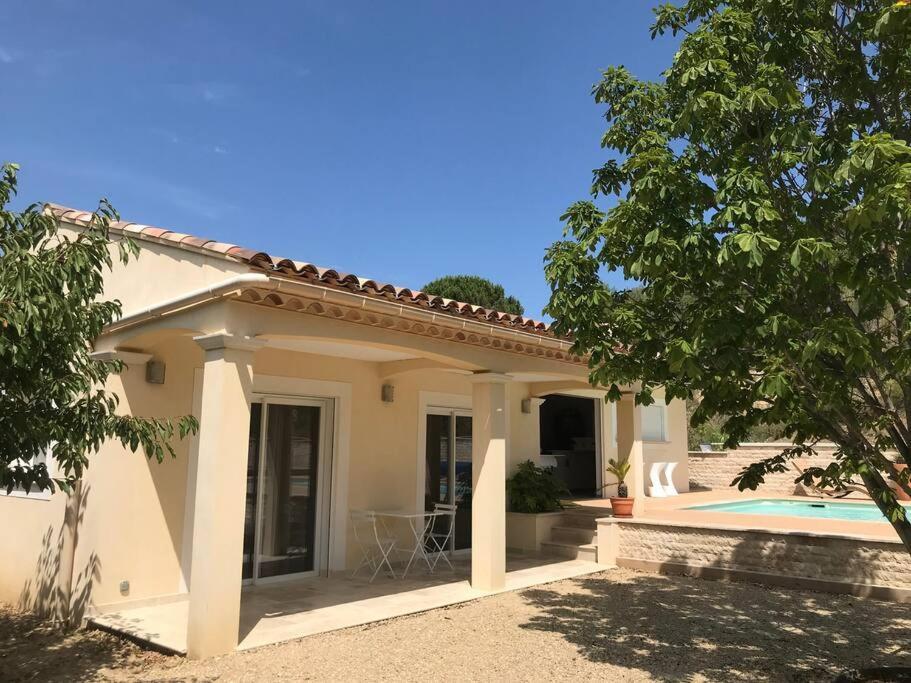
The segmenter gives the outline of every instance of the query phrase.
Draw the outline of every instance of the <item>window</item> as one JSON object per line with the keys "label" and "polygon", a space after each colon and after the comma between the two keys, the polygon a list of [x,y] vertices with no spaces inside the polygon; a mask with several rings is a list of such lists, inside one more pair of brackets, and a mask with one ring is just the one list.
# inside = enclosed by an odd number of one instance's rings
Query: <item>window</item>
{"label": "window", "polygon": [[[41,491],[34,487],[28,492],[21,488],[16,487],[8,495],[5,489],[0,489],[0,495],[7,495],[10,497],[17,497],[41,500],[49,500],[51,495],[49,490]],[[53,477],[53,458],[49,451],[46,451],[41,453],[32,460],[33,464],[45,463],[48,469],[49,474]]]}
{"label": "window", "polygon": [[610,403],[611,426],[612,436],[612,444],[615,449],[618,445],[618,408],[617,410],[618,402],[614,401]]}
{"label": "window", "polygon": [[649,441],[658,442],[667,441],[666,421],[666,404],[660,400],[656,400],[653,404],[641,407],[642,413],[642,437],[644,441]]}

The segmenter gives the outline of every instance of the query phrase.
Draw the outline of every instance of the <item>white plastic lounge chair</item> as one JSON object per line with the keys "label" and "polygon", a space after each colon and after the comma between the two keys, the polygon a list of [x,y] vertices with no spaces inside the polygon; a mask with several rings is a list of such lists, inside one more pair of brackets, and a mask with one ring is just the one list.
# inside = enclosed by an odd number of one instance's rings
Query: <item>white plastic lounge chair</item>
{"label": "white plastic lounge chair", "polygon": [[675,496],[679,494],[675,487],[673,481],[673,473],[677,465],[677,462],[669,462],[665,464],[664,470],[665,481],[664,486],[665,496]]}
{"label": "white plastic lounge chair", "polygon": [[664,462],[654,462],[650,468],[650,484],[648,494],[651,497],[665,497],[667,494],[660,480],[660,476],[662,469],[668,464]]}

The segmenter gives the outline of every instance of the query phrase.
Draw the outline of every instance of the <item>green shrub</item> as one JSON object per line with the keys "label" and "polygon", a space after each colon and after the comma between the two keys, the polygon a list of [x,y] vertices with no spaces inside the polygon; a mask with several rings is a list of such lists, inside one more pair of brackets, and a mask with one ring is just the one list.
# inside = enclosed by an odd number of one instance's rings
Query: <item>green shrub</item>
{"label": "green shrub", "polygon": [[560,497],[569,495],[569,491],[561,481],[556,478],[553,468],[544,468],[537,466],[531,459],[519,464],[514,474],[508,478],[506,484],[509,507],[511,511],[522,513],[534,513],[553,512],[563,508]]}

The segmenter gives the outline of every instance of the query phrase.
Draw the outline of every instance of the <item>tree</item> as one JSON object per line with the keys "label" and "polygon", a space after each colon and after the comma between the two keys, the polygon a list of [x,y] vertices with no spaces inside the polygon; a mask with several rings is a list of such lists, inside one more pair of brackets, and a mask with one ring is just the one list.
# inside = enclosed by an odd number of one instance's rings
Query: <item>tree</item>
{"label": "tree", "polygon": [[[610,399],[618,399],[618,383],[642,382],[636,400],[648,405],[654,386],[663,385],[669,398],[687,399],[702,394],[693,425],[723,415],[727,447],[735,447],[754,426],[781,424],[784,435],[800,445],[748,467],[734,480],[740,489],[757,487],[768,473],[786,471],[788,462],[824,438],[838,444],[833,465],[806,469],[799,480],[837,489],[861,482],[911,552],[911,527],[891,487],[911,493],[908,471],[887,457],[893,448],[905,463],[911,458],[911,94],[911,3],[874,1],[692,0],[657,8],[652,34],[683,34],[673,62],[658,81],[639,80],[621,66],[607,69],[592,92],[596,103],[604,105],[607,128],[601,144],[613,154],[593,174],[592,199],[572,204],[564,214],[565,238],[548,249],[545,271],[553,292],[546,312],[554,317],[556,332],[573,334],[575,351],[590,354],[591,381],[610,387]],[[599,274],[613,269],[642,285],[641,297],[608,290]]]}
{"label": "tree", "polygon": [[421,290],[426,293],[503,312],[519,315],[524,314],[524,307],[515,297],[507,296],[503,286],[481,277],[473,275],[449,275],[437,279],[425,285]]}
{"label": "tree", "polygon": [[[118,396],[103,389],[109,375],[123,370],[121,361],[93,359],[91,353],[92,344],[106,325],[120,317],[120,302],[103,300],[103,273],[113,265],[108,229],[117,214],[107,201],[102,201],[88,229],[71,239],[59,233],[59,221],[36,203],[17,213],[6,207],[17,192],[17,165],[5,164],[0,181],[0,487],[7,489],[70,490],[88,467],[90,455],[107,439],[116,439],[135,452],[141,445],[147,456],[161,462],[167,454],[174,457],[170,439],[196,431],[197,421],[191,416],[168,420],[117,415]],[[124,238],[118,245],[119,258],[125,262],[139,250],[133,242]],[[53,479],[39,456],[51,450],[58,470]]]}

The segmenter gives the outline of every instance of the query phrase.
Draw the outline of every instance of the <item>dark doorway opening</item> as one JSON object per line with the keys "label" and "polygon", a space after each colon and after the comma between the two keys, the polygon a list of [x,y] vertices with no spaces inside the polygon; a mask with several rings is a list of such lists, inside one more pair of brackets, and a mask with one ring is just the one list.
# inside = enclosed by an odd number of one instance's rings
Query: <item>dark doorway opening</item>
{"label": "dark doorway opening", "polygon": [[597,476],[596,399],[591,399],[553,394],[544,397],[544,402],[540,408],[540,438],[541,454],[553,456],[547,459],[556,469],[556,475],[566,486],[574,497],[592,497],[598,495]]}

